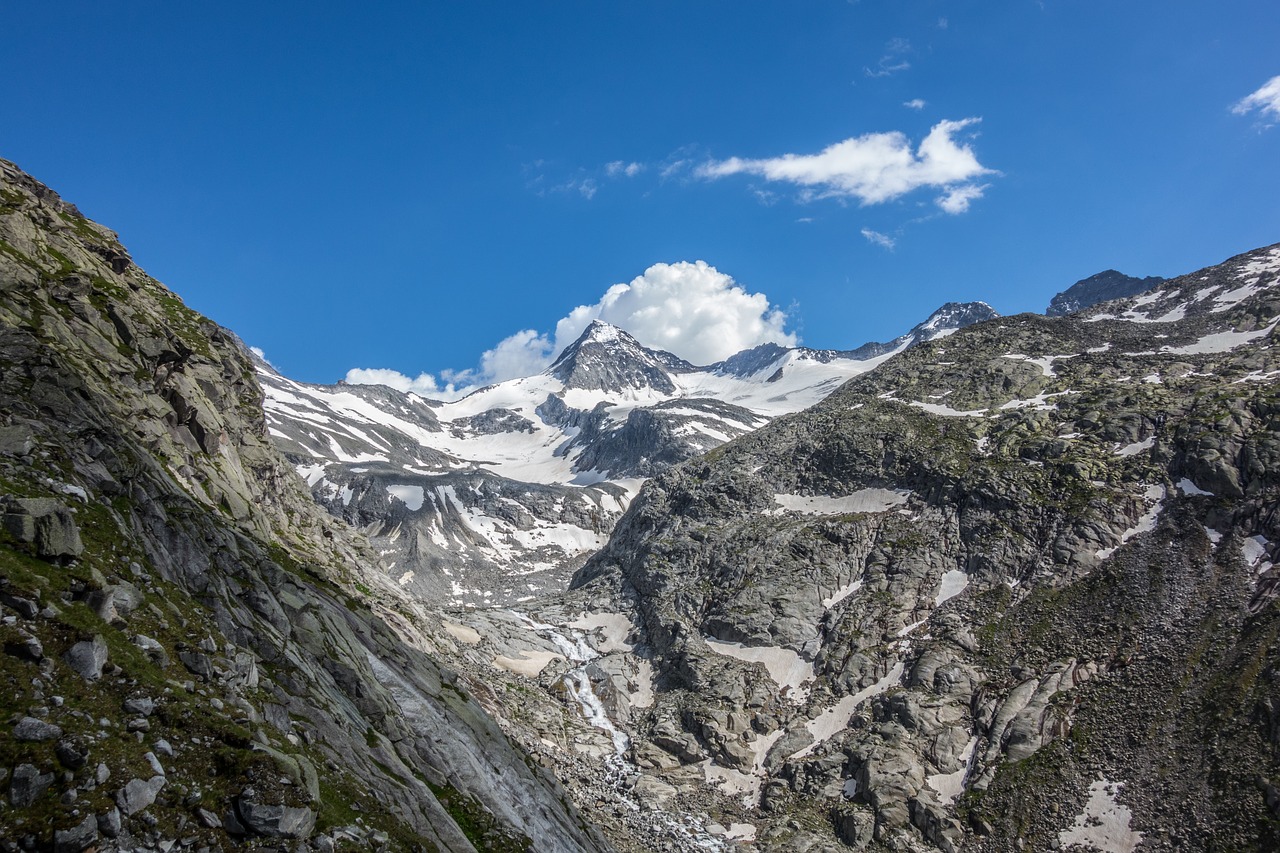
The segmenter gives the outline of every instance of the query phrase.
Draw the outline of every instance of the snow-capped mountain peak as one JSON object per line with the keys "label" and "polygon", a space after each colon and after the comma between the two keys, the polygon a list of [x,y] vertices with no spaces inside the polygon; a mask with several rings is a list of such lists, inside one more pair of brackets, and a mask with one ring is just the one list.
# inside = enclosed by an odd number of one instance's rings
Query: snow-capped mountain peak
{"label": "snow-capped mountain peak", "polygon": [[599,320],[593,320],[578,339],[564,350],[546,372],[563,382],[566,388],[612,392],[640,389],[652,389],[665,394],[674,394],[677,388],[671,374],[692,371],[694,366],[670,353],[647,348],[625,330]]}

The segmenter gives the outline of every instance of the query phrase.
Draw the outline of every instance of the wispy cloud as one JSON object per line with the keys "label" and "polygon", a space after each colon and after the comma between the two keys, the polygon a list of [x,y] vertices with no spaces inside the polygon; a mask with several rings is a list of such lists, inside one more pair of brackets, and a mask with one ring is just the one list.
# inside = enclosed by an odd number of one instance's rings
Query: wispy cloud
{"label": "wispy cloud", "polygon": [[1269,80],[1254,92],[1232,105],[1231,110],[1234,114],[1245,115],[1255,111],[1261,115],[1269,126],[1280,120],[1280,74]]}
{"label": "wispy cloud", "polygon": [[606,164],[605,169],[606,175],[611,178],[626,177],[634,177],[643,171],[645,167],[644,164],[637,162],[626,162],[621,160],[617,160]]}
{"label": "wispy cloud", "polygon": [[905,59],[905,55],[911,52],[911,45],[906,39],[894,38],[887,43],[884,53],[874,67],[864,67],[864,73],[869,77],[876,78],[885,77],[910,68],[910,62]]}
{"label": "wispy cloud", "polygon": [[915,110],[922,110],[926,105],[926,101],[916,98],[905,102],[904,101],[903,106]]}
{"label": "wispy cloud", "polygon": [[989,185],[977,185],[969,184],[950,188],[941,196],[936,199],[938,206],[945,212],[951,214],[958,214],[967,212],[971,203],[981,197]]}
{"label": "wispy cloud", "polygon": [[996,173],[979,162],[971,146],[957,141],[956,135],[981,119],[969,118],[958,121],[943,121],[936,124],[916,148],[903,132],[872,133],[835,143],[816,154],[789,154],[763,159],[746,159],[737,157],[705,163],[695,169],[695,176],[711,180],[742,174],[756,175],[771,181],[791,183],[801,188],[801,201],[819,198],[857,199],[865,205],[889,202],[921,188],[943,189],[945,194],[936,200],[939,207],[950,214],[966,211],[970,202],[981,196],[983,187],[975,185],[975,179]]}
{"label": "wispy cloud", "polygon": [[896,244],[895,239],[887,235],[868,228],[863,227],[861,231],[862,236],[870,242],[888,250],[893,250]]}

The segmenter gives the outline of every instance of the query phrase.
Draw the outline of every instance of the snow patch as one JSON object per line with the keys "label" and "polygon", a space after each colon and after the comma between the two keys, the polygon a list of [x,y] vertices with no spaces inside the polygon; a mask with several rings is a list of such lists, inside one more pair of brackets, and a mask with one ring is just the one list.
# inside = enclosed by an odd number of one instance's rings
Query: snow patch
{"label": "snow patch", "polygon": [[411,511],[417,511],[422,507],[425,498],[423,486],[410,485],[386,485],[386,490],[389,495],[398,499]]}
{"label": "snow patch", "polygon": [[[1163,506],[1163,501],[1166,496],[1166,489],[1161,485],[1148,486],[1144,495],[1147,500],[1155,502],[1138,520],[1135,526],[1124,531],[1120,538],[1120,544],[1124,544],[1136,535],[1153,530]],[[1097,550],[1094,554],[1100,559],[1106,559],[1112,555],[1119,546]]]}
{"label": "snow patch", "polygon": [[1112,782],[1103,777],[1090,785],[1089,798],[1082,812],[1076,817],[1073,825],[1059,832],[1058,839],[1063,847],[1076,845],[1101,853],[1132,853],[1143,839],[1143,833],[1130,829],[1132,813],[1129,808],[1117,802],[1116,797],[1124,783]]}
{"label": "snow patch", "polygon": [[1210,354],[1227,352],[1250,342],[1267,336],[1274,330],[1280,318],[1276,318],[1264,328],[1248,332],[1228,331],[1206,335],[1193,343],[1179,347],[1161,346],[1161,353],[1189,355]]}
{"label": "snow patch", "polygon": [[492,663],[497,668],[535,679],[551,661],[557,659],[563,659],[563,655],[554,652],[542,650],[520,650],[520,659],[502,655],[494,656]]}
{"label": "snow patch", "polygon": [[1113,455],[1120,457],[1130,457],[1149,449],[1154,445],[1155,438],[1153,434],[1146,439],[1123,446],[1118,446],[1114,451]]}
{"label": "snow patch", "polygon": [[930,775],[926,779],[926,784],[937,793],[940,804],[950,806],[964,792],[964,781],[970,769],[972,759],[977,743],[977,737],[972,737],[959,757],[963,765],[960,769],[951,773]]}
{"label": "snow patch", "polygon": [[824,608],[829,609],[853,594],[863,586],[863,580],[859,578],[843,586],[834,591],[829,597],[822,599],[821,602]]}
{"label": "snow patch", "polygon": [[824,514],[867,513],[884,512],[907,501],[910,491],[894,491],[877,488],[868,488],[859,490],[843,497],[807,496],[788,494],[776,494],[774,500],[782,509],[807,514],[820,515]]}
{"label": "snow patch", "polygon": [[935,606],[940,606],[946,601],[961,593],[969,585],[969,576],[962,570],[950,570],[943,574],[940,587],[936,597]]}
{"label": "snow patch", "polygon": [[864,702],[887,691],[901,681],[905,668],[903,662],[897,662],[885,676],[875,683],[851,696],[843,697],[832,707],[824,711],[817,717],[806,722],[805,727],[814,738],[813,742],[795,754],[792,758],[801,758],[810,754],[820,745],[846,729],[856,710]]}
{"label": "snow patch", "polygon": [[1182,493],[1186,495],[1197,496],[1213,496],[1212,492],[1206,491],[1199,488],[1190,480],[1186,478],[1181,478],[1177,484],[1177,489]]}
{"label": "snow patch", "polygon": [[442,628],[455,639],[461,642],[471,645],[478,644],[481,639],[481,635],[474,628],[445,620],[447,621],[442,621]]}
{"label": "snow patch", "polygon": [[747,662],[760,663],[764,665],[771,678],[779,687],[781,693],[797,704],[803,704],[808,694],[806,683],[815,679],[813,664],[805,660],[795,651],[783,647],[761,646],[752,646],[706,638],[707,645],[713,652]]}

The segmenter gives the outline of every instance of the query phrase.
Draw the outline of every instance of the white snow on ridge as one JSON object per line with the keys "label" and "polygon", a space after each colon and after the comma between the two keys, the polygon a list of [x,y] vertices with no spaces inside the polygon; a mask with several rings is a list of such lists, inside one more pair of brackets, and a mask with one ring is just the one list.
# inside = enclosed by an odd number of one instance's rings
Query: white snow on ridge
{"label": "white snow on ridge", "polygon": [[[1120,544],[1124,544],[1137,535],[1154,529],[1166,495],[1166,489],[1160,485],[1153,485],[1146,488],[1144,495],[1147,500],[1154,501],[1153,505],[1139,518],[1135,526],[1124,531],[1120,538]],[[1100,559],[1107,559],[1116,551],[1119,545],[1109,548],[1100,549],[1094,553]]]}
{"label": "white snow on ridge", "polygon": [[877,488],[862,489],[843,497],[807,496],[788,494],[776,494],[774,500],[781,509],[811,515],[884,512],[907,501],[910,493]]}
{"label": "white snow on ridge", "polygon": [[1269,335],[1280,321],[1277,317],[1266,327],[1249,332],[1227,331],[1206,335],[1194,343],[1178,347],[1166,346],[1161,347],[1160,353],[1190,355],[1224,353],[1250,342]]}

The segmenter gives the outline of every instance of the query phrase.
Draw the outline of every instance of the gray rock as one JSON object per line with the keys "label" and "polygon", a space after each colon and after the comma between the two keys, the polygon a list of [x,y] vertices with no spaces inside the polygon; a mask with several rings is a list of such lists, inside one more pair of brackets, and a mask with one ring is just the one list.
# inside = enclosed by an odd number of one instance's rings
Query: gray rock
{"label": "gray rock", "polygon": [[78,557],[84,549],[72,512],[57,500],[49,498],[19,498],[9,500],[3,519],[3,527],[15,538],[32,546],[38,556],[46,559],[69,558]]}
{"label": "gray rock", "polygon": [[220,829],[223,825],[222,821],[215,813],[203,808],[196,808],[196,814],[197,820],[202,827],[213,829]]}
{"label": "gray rock", "polygon": [[78,738],[68,737],[59,741],[55,748],[55,753],[60,763],[65,767],[71,770],[78,770],[87,763],[89,752],[88,748]]}
{"label": "gray rock", "polygon": [[33,619],[38,615],[40,608],[36,602],[21,596],[10,594],[6,592],[0,592],[0,602],[16,611],[24,618],[29,619]]}
{"label": "gray rock", "polygon": [[255,834],[271,837],[302,838],[309,836],[314,828],[316,815],[310,808],[260,804],[242,797],[237,800],[237,808],[244,825]]}
{"label": "gray rock", "polygon": [[48,788],[54,781],[54,774],[50,773],[41,774],[33,764],[22,764],[14,769],[9,788],[9,796],[10,804],[16,808],[26,808],[33,804]]}
{"label": "gray rock", "polygon": [[89,847],[98,839],[99,831],[97,818],[93,815],[87,815],[79,825],[67,830],[57,830],[54,835],[54,853],[79,853]]}
{"label": "gray rock", "polygon": [[30,717],[23,717],[13,730],[13,737],[19,741],[45,741],[54,740],[62,736],[62,729],[58,726]]}
{"label": "gray rock", "polygon": [[120,810],[114,807],[103,814],[97,816],[96,821],[100,833],[108,838],[116,838],[120,834],[122,827],[122,818]]}
{"label": "gray rock", "polygon": [[20,424],[0,427],[0,454],[15,457],[20,457],[29,455],[35,447],[35,436],[30,427]]}
{"label": "gray rock", "polygon": [[127,713],[150,717],[154,712],[156,705],[155,700],[145,697],[132,697],[124,701],[123,708]]}
{"label": "gray rock", "polygon": [[131,816],[144,810],[153,804],[160,791],[166,783],[164,776],[157,775],[148,780],[134,779],[116,792],[115,798],[120,811],[126,816]]}
{"label": "gray rock", "polygon": [[101,678],[103,669],[108,659],[108,648],[103,635],[95,635],[91,640],[78,642],[67,652],[64,659],[72,669],[88,681],[96,681]]}

